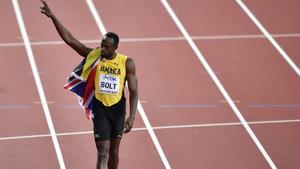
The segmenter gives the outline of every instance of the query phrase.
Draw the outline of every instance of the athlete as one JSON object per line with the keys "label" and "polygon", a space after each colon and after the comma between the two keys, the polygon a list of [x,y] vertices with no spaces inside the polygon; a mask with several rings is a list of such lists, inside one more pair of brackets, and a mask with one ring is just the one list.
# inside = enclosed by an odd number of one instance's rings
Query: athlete
{"label": "athlete", "polygon": [[[138,89],[137,78],[135,74],[135,65],[134,61],[126,56],[116,52],[118,47],[119,39],[118,35],[112,32],[108,32],[103,36],[100,47],[93,49],[86,46],[76,39],[72,35],[55,16],[46,2],[42,0],[41,14],[42,13],[51,19],[58,33],[65,43],[75,50],[77,53],[85,58],[92,58],[96,56],[100,56],[96,63],[97,65],[94,81],[94,88],[95,90],[93,112],[94,135],[97,151],[97,160],[96,169],[117,169],[119,162],[119,147],[123,133],[127,133],[131,131],[134,123],[136,113],[138,98]],[[128,84],[130,112],[129,116],[125,121],[126,102],[124,94],[124,89],[126,80]]]}

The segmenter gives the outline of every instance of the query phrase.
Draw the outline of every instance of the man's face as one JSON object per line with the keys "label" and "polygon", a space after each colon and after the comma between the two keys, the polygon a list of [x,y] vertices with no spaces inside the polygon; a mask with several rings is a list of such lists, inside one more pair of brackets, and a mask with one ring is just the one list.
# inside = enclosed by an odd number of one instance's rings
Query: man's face
{"label": "man's face", "polygon": [[117,47],[114,42],[114,40],[115,39],[104,36],[101,43],[101,56],[104,57],[111,57],[114,53],[117,48]]}

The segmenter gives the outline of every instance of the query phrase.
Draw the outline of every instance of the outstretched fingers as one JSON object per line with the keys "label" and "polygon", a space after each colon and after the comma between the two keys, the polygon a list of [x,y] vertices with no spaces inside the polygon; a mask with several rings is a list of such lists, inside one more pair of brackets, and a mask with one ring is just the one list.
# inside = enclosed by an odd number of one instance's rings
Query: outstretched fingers
{"label": "outstretched fingers", "polygon": [[47,1],[42,0],[41,1],[43,4],[44,5],[40,7],[40,12],[44,14],[49,17],[52,15],[50,14],[52,14],[50,9],[47,3],[45,2]]}
{"label": "outstretched fingers", "polygon": [[47,3],[45,2],[47,1],[42,0],[41,1],[45,7],[48,7]]}

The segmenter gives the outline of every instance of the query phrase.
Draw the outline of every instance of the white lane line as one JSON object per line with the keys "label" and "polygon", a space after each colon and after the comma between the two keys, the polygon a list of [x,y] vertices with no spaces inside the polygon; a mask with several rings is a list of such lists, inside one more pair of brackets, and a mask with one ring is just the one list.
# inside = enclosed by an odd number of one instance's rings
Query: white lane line
{"label": "white lane line", "polygon": [[57,133],[57,136],[62,136],[77,135],[82,135],[89,134],[93,134],[93,131],[83,131],[81,132],[75,132],[61,133]]}
{"label": "white lane line", "polygon": [[27,54],[30,64],[34,77],[35,82],[37,87],[40,99],[42,103],[42,105],[46,119],[50,132],[51,136],[54,146],[59,163],[61,169],[65,169],[66,168],[64,162],[60,147],[57,138],[55,130],[53,124],[45,95],[41,81],[33,54],[28,36],[26,29],[21,12],[18,2],[18,0],[12,0],[13,5],[16,16],[18,23],[22,36],[25,46]]}
{"label": "white lane line", "polygon": [[300,70],[297,66],[287,54],[274,39],[270,34],[263,26],[254,15],[247,7],[242,1],[243,0],[236,0],[236,1],[244,11],[250,18],[261,31],[267,38],[277,50],[283,57],[294,70],[298,75],[299,77],[300,75]]}
{"label": "white lane line", "polygon": [[9,140],[25,139],[32,138],[36,138],[49,137],[52,135],[48,134],[41,134],[39,135],[35,135],[21,136],[6,137],[4,137],[0,138],[0,141]]}
{"label": "white lane line", "polygon": [[276,120],[262,121],[257,121],[247,122],[250,124],[273,124],[288,123],[293,123],[300,122],[300,119],[292,119],[290,120]]}
{"label": "white lane line", "polygon": [[101,19],[95,6],[92,0],[86,0],[88,6],[92,14],[94,19],[95,19],[97,25],[102,35],[103,35],[107,32]]}
{"label": "white lane line", "polygon": [[175,23],[182,33],[193,50],[197,56],[200,61],[203,65],[217,86],[225,98],[236,115],[241,122],[244,127],[261,152],[269,164],[272,168],[272,169],[276,169],[277,168],[264,148],[254,133],[241,113],[219,80],[211,68],[198,48],[180,21],[171,7],[167,1],[168,0],[161,0],[162,3]]}
{"label": "white lane line", "polygon": [[155,107],[160,108],[166,109],[171,108],[179,109],[177,108],[216,108],[217,106],[217,104],[160,104]]}
{"label": "white lane line", "polygon": [[32,107],[28,105],[0,105],[0,109],[8,109],[6,110],[15,109],[29,109]]}
{"label": "white lane line", "polygon": [[300,104],[249,104],[248,107],[255,108],[291,108],[289,109],[294,108],[300,108]]}
{"label": "white lane line", "polygon": [[[213,127],[232,126],[242,125],[242,123],[240,122],[228,122],[226,123],[214,123],[200,124],[180,125],[165,126],[161,126],[151,127],[155,130],[174,129],[193,128]],[[248,124],[256,125],[267,124],[274,124],[293,123],[299,123],[300,121],[300,119],[294,119],[292,120],[283,120],[263,121],[256,121],[248,122]],[[41,134],[39,135],[17,136],[9,137],[0,137],[0,141],[9,140],[23,139],[36,138],[49,137],[52,135],[48,134]],[[58,133],[55,135],[59,136],[80,135],[92,134],[94,132],[92,131],[82,131],[80,132],[76,132]],[[148,129],[146,128],[133,128],[132,131],[145,131]]]}
{"label": "white lane line", "polygon": [[[153,142],[157,150],[164,165],[166,169],[171,169],[170,165],[167,159],[157,138],[145,112],[141,104],[140,105],[140,100],[138,100],[138,104],[137,108],[143,120],[146,127]],[[101,19],[100,18],[92,0],[86,0],[87,3],[92,13],[97,25],[99,29],[103,36],[106,32],[107,32]]]}
{"label": "white lane line", "polygon": [[[264,35],[260,34],[252,34],[254,35],[248,34],[250,35],[227,35],[207,36],[192,36],[190,37],[194,40],[226,40],[245,39],[259,39],[266,38]],[[120,39],[120,42],[126,43],[135,42],[153,42],[174,41],[182,41],[186,39],[182,36],[177,36],[179,37],[156,37],[142,38],[144,37],[138,38],[124,38]],[[52,45],[65,45],[65,42],[61,40],[56,40],[58,41],[41,41],[31,42],[32,47],[33,46]],[[272,34],[272,37],[277,38],[296,38],[300,37],[300,34]],[[11,47],[24,46],[24,43],[20,42],[12,42],[10,43],[0,43],[0,47]],[[89,39],[91,40],[80,40],[81,42],[85,44],[96,43],[100,43],[100,39],[93,39],[95,40]]]}
{"label": "white lane line", "polygon": [[141,104],[140,105],[140,101],[138,101],[138,109],[146,127],[158,152],[160,156],[160,158],[161,158],[166,169],[171,169],[171,167],[160,144],[158,138],[156,136],[152,126]]}
{"label": "white lane line", "polygon": [[24,43],[20,42],[12,42],[10,43],[0,43],[0,47],[13,47],[24,46]]}

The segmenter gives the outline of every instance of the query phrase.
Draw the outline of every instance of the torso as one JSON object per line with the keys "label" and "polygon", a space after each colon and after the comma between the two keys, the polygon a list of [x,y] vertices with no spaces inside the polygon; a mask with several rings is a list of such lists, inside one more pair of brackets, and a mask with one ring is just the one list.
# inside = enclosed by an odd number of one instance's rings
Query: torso
{"label": "torso", "polygon": [[116,57],[115,58],[110,60],[105,58],[101,58],[99,62],[97,67],[97,71],[95,77],[95,97],[100,101],[106,106],[111,106],[119,102],[123,96],[123,91],[125,86],[126,74],[126,64],[127,56],[117,53]]}

